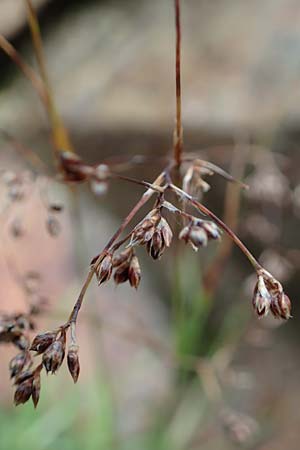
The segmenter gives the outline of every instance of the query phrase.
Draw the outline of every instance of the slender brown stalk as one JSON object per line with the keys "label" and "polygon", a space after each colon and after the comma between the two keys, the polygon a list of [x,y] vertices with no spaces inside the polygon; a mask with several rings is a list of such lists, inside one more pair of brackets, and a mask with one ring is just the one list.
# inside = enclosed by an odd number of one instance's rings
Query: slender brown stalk
{"label": "slender brown stalk", "polygon": [[[215,258],[204,274],[203,279],[203,285],[207,294],[211,296],[215,290],[221,277],[222,270],[226,261],[231,254],[233,241],[229,238],[223,240],[219,250]],[[224,207],[224,222],[228,225],[231,230],[236,231],[238,224],[238,220],[241,201],[241,191],[236,184],[228,184],[226,189]],[[238,145],[234,150],[231,167],[232,172],[236,178],[242,178],[246,162],[248,152],[246,147]]]}
{"label": "slender brown stalk", "polygon": [[50,84],[44,56],[41,34],[37,16],[33,6],[31,0],[25,0],[27,11],[28,21],[32,36],[32,39],[36,56],[41,77],[43,81],[46,94],[46,107],[52,129],[54,147],[57,158],[62,150],[74,151],[65,127],[56,108],[54,98]]}
{"label": "slender brown stalk", "polygon": [[[103,258],[109,251],[114,243],[120,236],[127,226],[143,206],[151,197],[155,191],[150,187],[143,195],[124,220],[121,225],[114,234],[98,257],[94,264],[92,264],[88,273],[86,279],[80,292],[77,300],[74,306],[67,323],[66,323],[65,327],[69,327],[71,323],[77,321],[78,314],[81,308],[85,294],[88,288],[96,270]],[[153,186],[158,186],[162,183],[165,178],[165,174],[163,171],[156,179],[153,183]]]}
{"label": "slender brown stalk", "polygon": [[43,81],[41,79],[36,73],[32,67],[27,64],[19,53],[10,43],[3,35],[0,35],[0,46],[5,53],[10,57],[23,73],[27,79],[28,79],[39,96],[43,104],[45,104],[47,100],[47,94],[44,85]]}
{"label": "slender brown stalk", "polygon": [[180,10],[180,0],[175,0],[175,16],[176,38],[176,96],[176,123],[174,133],[174,158],[177,167],[180,167],[182,158],[183,144],[182,116],[181,111],[181,33]]}

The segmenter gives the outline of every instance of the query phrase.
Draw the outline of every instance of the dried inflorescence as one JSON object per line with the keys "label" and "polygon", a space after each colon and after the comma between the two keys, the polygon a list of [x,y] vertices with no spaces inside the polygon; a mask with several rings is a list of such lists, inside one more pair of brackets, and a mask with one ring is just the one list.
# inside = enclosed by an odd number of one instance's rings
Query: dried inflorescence
{"label": "dried inflorescence", "polygon": [[[26,403],[31,397],[35,407],[39,402],[41,384],[41,371],[54,374],[61,368],[65,359],[68,333],[70,333],[70,341],[67,353],[67,366],[74,382],[78,380],[80,369],[77,343],[75,334],[78,315],[88,287],[95,274],[99,286],[113,278],[117,285],[128,281],[133,288],[138,288],[141,278],[141,269],[135,250],[143,245],[152,259],[159,260],[166,250],[173,243],[173,232],[166,218],[161,215],[163,211],[174,214],[179,218],[182,228],[178,238],[196,250],[207,245],[210,240],[220,240],[221,230],[225,232],[247,257],[257,274],[258,278],[253,297],[253,307],[259,317],[267,315],[270,310],[274,317],[284,319],[291,317],[291,304],[280,283],[264,269],[230,228],[210,210],[195,198],[208,190],[210,186],[202,178],[207,175],[219,174],[229,181],[236,181],[222,169],[211,163],[183,153],[183,145],[181,117],[180,32],[180,9],[179,0],[175,0],[176,31],[176,121],[174,137],[173,158],[168,162],[165,169],[152,184],[115,173],[110,165],[102,163],[95,165],[88,164],[72,151],[63,151],[56,145],[55,154],[59,160],[59,176],[64,182],[76,183],[87,182],[94,193],[102,194],[107,191],[109,179],[115,178],[141,185],[147,189],[103,250],[92,261],[87,276],[67,322],[52,331],[39,334],[34,338],[30,347],[29,332],[35,327],[31,317],[39,312],[39,306],[32,307],[29,314],[6,316],[0,316],[0,342],[13,343],[20,351],[10,362],[9,370],[15,386],[15,405]],[[27,174],[19,175],[5,171],[1,177],[7,189],[8,204],[22,201],[30,191],[28,187],[32,186],[32,176]],[[57,236],[61,229],[57,216],[63,208],[59,205],[51,203],[41,195],[47,211],[46,228],[51,237]],[[118,240],[133,219],[150,198],[156,196],[154,204],[147,214],[129,233],[124,239]],[[40,297],[34,276],[21,283],[28,298]],[[12,223],[11,236],[18,238],[24,234],[22,223],[17,216]],[[178,200],[178,205],[165,200],[167,193]],[[33,369],[33,353],[40,358],[39,364]],[[180,183],[174,184],[172,178],[174,172]],[[231,417],[230,426],[236,430],[235,420]],[[197,216],[191,214],[189,208],[197,211]],[[36,161],[36,155],[31,151],[31,158]],[[46,93],[52,98],[45,85]],[[123,244],[125,248],[118,253]],[[257,184],[265,178],[261,177]],[[69,139],[63,139],[67,144]]]}
{"label": "dried inflorescence", "polygon": [[185,242],[190,244],[195,251],[202,247],[206,246],[209,240],[217,240],[221,238],[220,232],[216,224],[211,221],[204,220],[198,219],[194,219],[188,225],[184,227],[180,233],[179,238]]}
{"label": "dried inflorescence", "polygon": [[289,297],[284,292],[282,285],[270,274],[266,270],[262,269],[258,271],[258,279],[255,288],[252,302],[255,312],[259,317],[266,316],[270,311],[276,319],[277,318],[286,320],[291,317],[291,303]]}
{"label": "dried inflorescence", "polygon": [[60,162],[65,181],[72,182],[83,182],[88,181],[91,189],[96,195],[104,195],[107,191],[108,185],[108,181],[110,176],[109,167],[105,164],[101,164],[94,166],[88,164],[82,161],[82,160],[79,156],[72,152],[66,151],[62,151],[60,154]]}

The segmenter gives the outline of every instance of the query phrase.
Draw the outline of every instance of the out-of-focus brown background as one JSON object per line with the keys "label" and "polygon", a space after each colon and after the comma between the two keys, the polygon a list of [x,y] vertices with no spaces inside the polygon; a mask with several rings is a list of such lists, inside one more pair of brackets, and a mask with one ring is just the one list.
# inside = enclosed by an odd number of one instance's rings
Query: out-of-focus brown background
{"label": "out-of-focus brown background", "polygon": [[[299,119],[300,114],[300,6],[297,0],[218,1],[182,0],[182,66],[184,135],[186,151],[201,151],[203,158],[239,173],[250,184],[250,190],[241,194],[238,233],[269,270],[282,281],[293,302],[293,319],[283,325],[271,319],[258,321],[251,312],[251,294],[255,281],[246,260],[235,250],[222,269],[217,290],[208,308],[204,307],[192,339],[187,329],[192,317],[186,314],[184,327],[189,353],[201,354],[208,362],[208,368],[201,371],[200,378],[181,381],[160,352],[153,351],[139,335],[141,329],[171,348],[182,331],[174,328],[171,306],[177,288],[172,248],[158,263],[153,263],[140,251],[144,282],[137,293],[126,287],[91,287],[82,316],[79,333],[82,373],[78,386],[71,386],[66,371],[43,380],[41,404],[35,413],[29,405],[15,409],[11,407],[12,390],[8,381],[7,366],[13,349],[1,347],[1,368],[0,449],[75,449],[84,447],[90,449],[231,449],[239,445],[264,450],[299,449],[299,350],[298,313],[300,251],[299,247],[300,187]],[[158,156],[170,154],[174,121],[174,14],[172,1],[117,0],[79,1],[41,0],[34,2],[38,8],[48,69],[58,107],[78,153],[88,162],[96,163],[107,157],[138,154]],[[43,277],[42,290],[50,299],[49,313],[39,323],[41,329],[48,329],[64,320],[73,304],[91,257],[102,248],[141,192],[141,188],[116,182],[105,197],[98,199],[83,186],[74,193],[56,182],[46,186],[48,197],[66,204],[60,220],[62,230],[58,237],[49,236],[45,230],[46,213],[43,209],[39,187],[35,187],[26,200],[5,212],[5,188],[2,188],[0,310],[24,309],[24,296],[15,279],[16,271],[39,270]],[[0,128],[31,148],[51,166],[51,145],[48,122],[35,92],[10,60],[0,52]],[[0,33],[10,40],[27,60],[36,66],[23,2],[19,0],[1,0],[0,5]],[[182,255],[179,265],[180,292],[184,301],[206,304],[199,280],[218,249],[213,246],[195,256],[181,247]],[[225,181],[213,176],[210,180],[212,188],[202,201],[221,216],[227,213],[224,204]],[[19,171],[28,170],[26,163],[6,140],[0,142],[1,169]],[[129,172],[138,178],[152,180],[159,169],[154,163]],[[25,236],[12,240],[11,229],[18,220]],[[218,410],[219,383],[223,391],[222,411]]]}

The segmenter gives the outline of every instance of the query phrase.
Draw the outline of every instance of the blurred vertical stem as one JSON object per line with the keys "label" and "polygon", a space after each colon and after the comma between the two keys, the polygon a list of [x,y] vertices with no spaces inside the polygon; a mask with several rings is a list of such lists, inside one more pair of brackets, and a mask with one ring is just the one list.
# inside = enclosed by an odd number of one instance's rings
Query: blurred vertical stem
{"label": "blurred vertical stem", "polygon": [[174,133],[174,159],[177,167],[179,168],[181,164],[183,145],[183,132],[182,128],[181,105],[181,32],[180,9],[180,0],[174,0],[175,4],[175,18],[176,40],[176,71],[175,69],[176,77],[176,123]]}
{"label": "blurred vertical stem", "polygon": [[[208,297],[212,297],[217,288],[225,264],[232,251],[233,243],[232,239],[228,236],[224,236],[218,252],[215,258],[204,274],[203,279],[203,285],[205,293]],[[236,231],[238,224],[238,219],[241,201],[241,191],[240,187],[233,183],[228,183],[226,189],[224,205],[224,222],[228,225],[231,230]],[[238,179],[242,179],[247,161],[248,147],[243,145],[244,139],[242,140],[234,147],[230,173]]]}
{"label": "blurred vertical stem", "polygon": [[41,77],[44,84],[45,94],[45,103],[52,130],[55,155],[57,159],[62,150],[74,151],[66,129],[56,108],[53,94],[51,88],[46,67],[41,36],[39,24],[37,16],[31,0],[25,0],[29,25],[35,52]]}

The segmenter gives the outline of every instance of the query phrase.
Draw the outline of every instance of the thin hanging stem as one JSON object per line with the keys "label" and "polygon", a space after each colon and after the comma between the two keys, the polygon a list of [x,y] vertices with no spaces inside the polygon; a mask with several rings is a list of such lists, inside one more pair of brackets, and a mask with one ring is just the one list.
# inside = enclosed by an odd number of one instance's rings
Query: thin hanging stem
{"label": "thin hanging stem", "polygon": [[180,0],[175,0],[175,16],[176,38],[176,121],[174,133],[174,158],[177,167],[180,167],[182,158],[183,144],[183,132],[182,128],[181,105],[181,33],[180,10]]}
{"label": "thin hanging stem", "polygon": [[31,34],[40,74],[43,81],[46,95],[46,107],[50,123],[51,123],[55,153],[58,158],[62,150],[74,151],[66,129],[58,112],[56,107],[50,83],[46,66],[40,29],[37,15],[33,6],[31,0],[25,0],[27,11],[28,21],[31,33]]}

